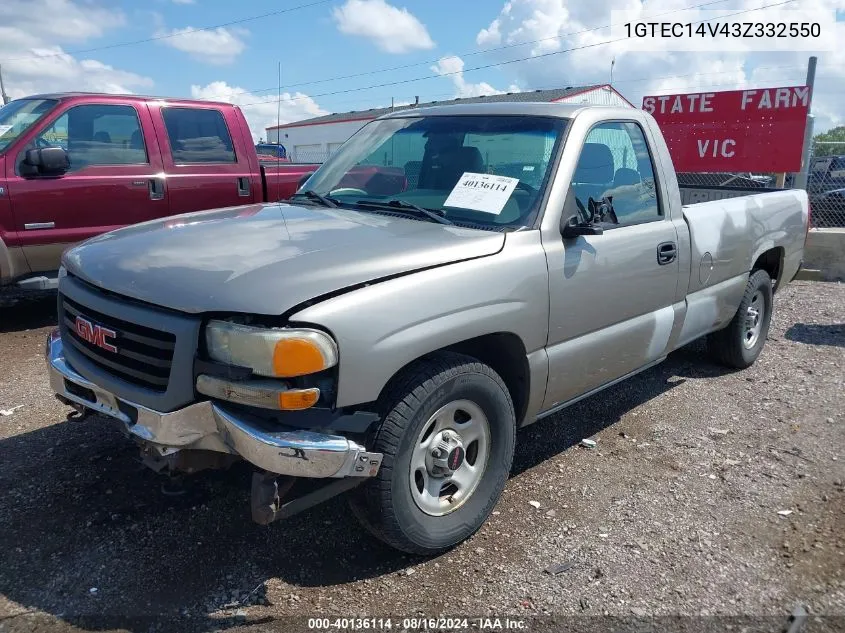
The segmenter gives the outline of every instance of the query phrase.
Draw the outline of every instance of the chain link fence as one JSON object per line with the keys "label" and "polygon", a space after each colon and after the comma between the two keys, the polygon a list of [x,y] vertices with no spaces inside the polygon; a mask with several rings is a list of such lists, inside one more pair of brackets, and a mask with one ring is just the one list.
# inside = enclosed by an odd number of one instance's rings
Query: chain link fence
{"label": "chain link fence", "polygon": [[[812,228],[845,227],[845,142],[818,142],[813,144],[807,183],[807,190],[812,210]],[[684,192],[684,204],[698,202],[694,189],[765,189],[790,188],[795,185],[793,174],[787,174],[781,180],[778,174],[758,173],[679,173],[678,178],[680,187],[693,189]]]}
{"label": "chain link fence", "polygon": [[845,142],[813,142],[807,188],[812,210],[813,226],[818,228],[829,227],[845,227]]}

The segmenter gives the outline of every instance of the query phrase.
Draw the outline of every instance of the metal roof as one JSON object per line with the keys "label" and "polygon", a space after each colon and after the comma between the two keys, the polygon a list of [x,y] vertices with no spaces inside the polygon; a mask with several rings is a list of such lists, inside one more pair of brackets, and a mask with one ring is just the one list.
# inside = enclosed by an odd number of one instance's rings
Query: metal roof
{"label": "metal roof", "polygon": [[[562,118],[572,118],[579,112],[585,109],[585,104],[578,104],[547,102],[506,102],[500,101],[493,103],[475,102],[468,103],[456,102],[447,102],[443,105],[417,107],[387,113],[380,118],[397,118],[421,116],[453,116],[476,115],[505,116],[511,115],[524,116],[542,116]],[[590,106],[596,107],[620,109],[618,106]]]}
{"label": "metal roof", "polygon": [[460,104],[509,102],[552,102],[579,94],[602,88],[608,84],[596,84],[594,85],[510,93],[428,102],[416,104],[407,104],[398,106],[331,114],[276,126],[268,126],[267,130],[337,122],[364,120],[371,120],[388,113],[405,111],[414,108]]}

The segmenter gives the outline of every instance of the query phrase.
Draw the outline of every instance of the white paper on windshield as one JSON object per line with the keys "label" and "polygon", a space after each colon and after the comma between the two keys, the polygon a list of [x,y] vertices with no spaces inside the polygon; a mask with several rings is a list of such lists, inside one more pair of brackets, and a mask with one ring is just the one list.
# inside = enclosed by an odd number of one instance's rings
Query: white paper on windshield
{"label": "white paper on windshield", "polygon": [[0,136],[2,136],[9,130],[14,126],[10,125],[0,125]]}
{"label": "white paper on windshield", "polygon": [[456,207],[468,209],[499,215],[507,202],[520,179],[496,175],[465,172],[459,179],[444,203],[444,207]]}

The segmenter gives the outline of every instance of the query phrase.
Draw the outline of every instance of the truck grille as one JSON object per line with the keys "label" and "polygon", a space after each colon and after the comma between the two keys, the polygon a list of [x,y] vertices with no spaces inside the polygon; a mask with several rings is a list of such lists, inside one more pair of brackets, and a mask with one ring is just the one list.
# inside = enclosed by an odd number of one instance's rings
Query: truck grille
{"label": "truck grille", "polygon": [[[174,334],[127,322],[80,305],[64,295],[60,295],[59,308],[60,326],[63,340],[103,370],[129,383],[159,392],[166,391],[172,367],[176,338]],[[104,339],[103,332],[108,333]]]}

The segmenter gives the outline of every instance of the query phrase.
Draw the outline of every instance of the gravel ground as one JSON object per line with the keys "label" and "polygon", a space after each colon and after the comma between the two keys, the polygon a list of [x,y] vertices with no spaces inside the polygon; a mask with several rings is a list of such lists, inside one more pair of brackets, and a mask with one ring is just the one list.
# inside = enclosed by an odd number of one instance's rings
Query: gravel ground
{"label": "gravel ground", "polygon": [[[770,616],[779,627],[799,602],[813,615],[845,616],[845,285],[795,282],[779,293],[769,341],[759,361],[749,370],[730,373],[706,361],[699,342],[676,352],[665,363],[520,432],[512,477],[493,516],[477,535],[448,554],[428,560],[398,554],[370,538],[354,521],[340,498],[284,522],[264,528],[249,522],[247,469],[194,476],[181,497],[162,494],[160,477],[138,464],[136,450],[110,421],[97,417],[79,420],[51,396],[41,358],[45,335],[54,321],[52,301],[37,301],[0,311],[0,491],[0,630],[148,630],[164,617],[181,619],[177,630],[225,628],[286,622],[285,616],[426,615],[590,616]],[[845,619],[827,621],[827,630],[845,630]],[[577,445],[585,436],[597,440],[596,449]],[[551,564],[566,568],[555,575],[545,571]]]}

